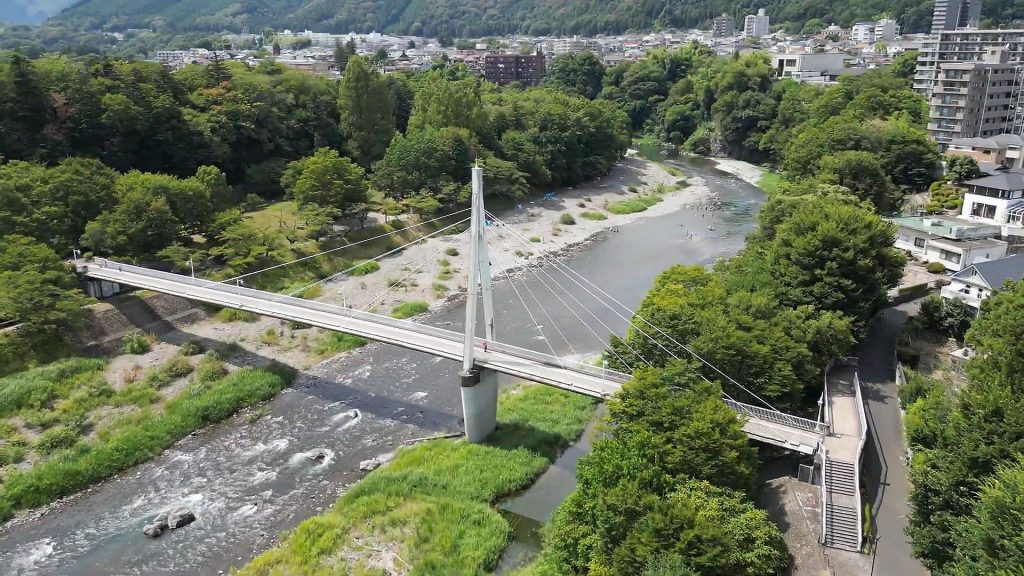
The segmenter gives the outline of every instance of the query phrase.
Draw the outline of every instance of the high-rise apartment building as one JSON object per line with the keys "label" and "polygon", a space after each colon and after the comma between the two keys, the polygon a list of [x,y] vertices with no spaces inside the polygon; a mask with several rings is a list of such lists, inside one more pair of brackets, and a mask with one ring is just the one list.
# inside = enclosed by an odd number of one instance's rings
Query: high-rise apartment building
{"label": "high-rise apartment building", "polygon": [[929,115],[927,127],[930,135],[944,148],[951,140],[966,138],[986,138],[1013,132],[1017,107],[1020,102],[1021,62],[1009,62],[1009,52],[1004,48],[989,48],[985,53],[981,61],[963,62],[939,62],[938,70],[929,101]]}
{"label": "high-rise apartment building", "polygon": [[735,19],[731,15],[723,13],[722,15],[713,19],[712,37],[729,37],[735,35]]}
{"label": "high-rise apartment building", "polygon": [[932,33],[968,28],[976,28],[980,19],[981,11],[981,0],[935,0],[933,15]]}
{"label": "high-rise apartment building", "polygon": [[951,62],[980,62],[990,49],[1002,48],[1006,51],[1008,62],[1015,63],[1024,63],[1024,30],[978,30],[969,29],[942,32],[933,35],[931,39],[924,43],[920,50],[914,80],[914,89],[926,97],[930,98],[933,85],[937,82],[940,63]]}
{"label": "high-rise apartment building", "polygon": [[769,23],[769,19],[764,8],[758,10],[757,15],[746,15],[744,22],[744,36],[749,37],[760,38],[768,35],[770,27]]}

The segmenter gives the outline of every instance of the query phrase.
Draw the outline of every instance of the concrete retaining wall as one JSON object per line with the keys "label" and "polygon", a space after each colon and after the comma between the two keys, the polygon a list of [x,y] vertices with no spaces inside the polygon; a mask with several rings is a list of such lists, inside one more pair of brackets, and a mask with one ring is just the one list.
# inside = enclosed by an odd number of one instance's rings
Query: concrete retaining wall
{"label": "concrete retaining wall", "polygon": [[160,335],[170,332],[181,326],[207,318],[207,311],[199,305],[185,299],[167,295],[150,293],[141,296],[134,294],[121,295],[88,307],[86,313],[86,320],[81,328],[71,336],[75,344],[87,351],[102,351],[118,347],[123,336],[135,330]]}

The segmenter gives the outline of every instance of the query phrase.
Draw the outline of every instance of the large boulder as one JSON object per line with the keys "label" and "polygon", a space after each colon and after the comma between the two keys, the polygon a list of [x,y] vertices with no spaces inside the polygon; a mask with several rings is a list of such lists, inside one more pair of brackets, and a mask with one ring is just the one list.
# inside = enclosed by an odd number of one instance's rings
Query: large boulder
{"label": "large boulder", "polygon": [[167,523],[169,528],[173,530],[186,526],[191,523],[196,519],[192,511],[184,507],[177,507],[170,510],[167,514]]}
{"label": "large boulder", "polygon": [[166,512],[162,512],[155,517],[152,522],[152,525],[158,526],[161,530],[165,530],[169,528],[168,518],[168,514]]}

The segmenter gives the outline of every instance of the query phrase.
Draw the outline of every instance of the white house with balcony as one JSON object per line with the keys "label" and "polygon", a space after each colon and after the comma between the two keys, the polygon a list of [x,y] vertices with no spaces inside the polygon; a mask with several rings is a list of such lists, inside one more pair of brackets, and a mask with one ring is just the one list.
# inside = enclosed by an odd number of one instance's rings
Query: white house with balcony
{"label": "white house with balcony", "polygon": [[1024,254],[1018,254],[992,261],[976,263],[958,272],[951,277],[951,283],[941,289],[942,298],[961,300],[976,310],[980,310],[981,302],[992,294],[993,290],[1000,289],[1007,281],[1019,281],[1024,279]]}
{"label": "white house with balcony", "polygon": [[961,218],[906,216],[889,219],[897,228],[895,246],[926,262],[940,262],[948,271],[957,272],[977,263],[1003,258],[1007,254],[1008,243],[995,238],[1001,233],[1001,227],[993,224],[975,222]]}
{"label": "white house with balcony", "polygon": [[1000,169],[996,174],[964,182],[968,189],[964,197],[961,217],[975,223],[1000,226],[1002,236],[1024,236],[1024,169]]}

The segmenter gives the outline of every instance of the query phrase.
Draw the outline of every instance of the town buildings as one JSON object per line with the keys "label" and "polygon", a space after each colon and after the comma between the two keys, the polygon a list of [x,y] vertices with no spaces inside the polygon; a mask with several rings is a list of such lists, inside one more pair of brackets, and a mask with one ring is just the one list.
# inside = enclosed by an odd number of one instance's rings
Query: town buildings
{"label": "town buildings", "polygon": [[948,270],[956,272],[974,264],[1005,257],[1008,246],[1007,242],[997,239],[1001,232],[1001,227],[994,224],[973,222],[969,220],[944,216],[904,216],[890,219],[897,229],[895,246],[926,262],[939,262]]}
{"label": "town buildings", "polygon": [[764,37],[768,35],[770,30],[769,19],[764,8],[758,10],[757,15],[747,15],[744,20],[744,36],[758,38]]}
{"label": "town buildings", "polygon": [[807,53],[782,53],[772,55],[772,66],[778,78],[791,78],[799,82],[805,82],[823,84],[829,84],[835,82],[838,76],[848,71],[844,63],[850,58],[846,53],[830,52],[818,53],[811,52]]}
{"label": "town buildings", "polygon": [[853,25],[850,36],[851,40],[857,43],[869,44],[874,43],[875,39],[874,34],[875,26],[875,22],[860,22]]}
{"label": "town buildings", "polygon": [[873,33],[873,41],[875,42],[879,41],[890,42],[894,41],[900,33],[900,25],[893,19],[884,18],[875,22]]}
{"label": "town buildings", "polygon": [[720,38],[735,36],[735,19],[731,15],[723,13],[722,15],[713,19],[712,37]]}
{"label": "town buildings", "polygon": [[941,289],[942,298],[960,300],[979,312],[983,300],[989,297],[993,291],[1000,288],[1010,281],[1019,281],[1024,279],[1024,254],[1018,254],[991,261],[976,263],[952,275],[950,284]]}
{"label": "town buildings", "polygon": [[1018,134],[1007,133],[985,138],[978,137],[953,139],[948,144],[945,154],[949,156],[959,155],[972,157],[984,172],[993,173],[999,168],[1006,168],[1017,169],[1024,168],[1024,137]]}
{"label": "town buildings", "polygon": [[534,86],[539,85],[546,75],[546,64],[544,54],[539,51],[535,54],[530,55],[491,53],[484,56],[484,77],[489,81],[501,85],[518,82],[528,86]]}

